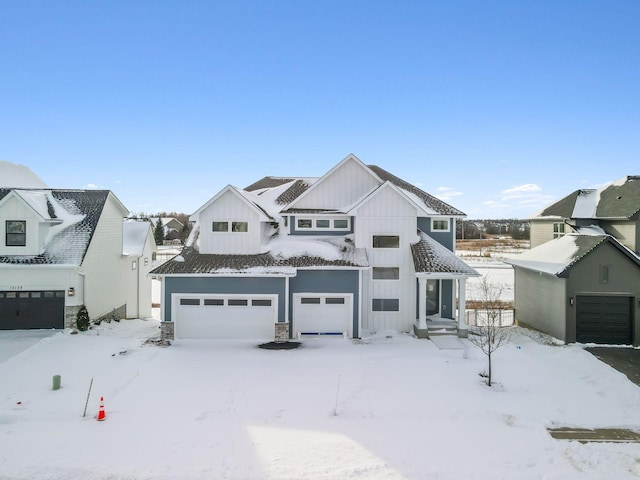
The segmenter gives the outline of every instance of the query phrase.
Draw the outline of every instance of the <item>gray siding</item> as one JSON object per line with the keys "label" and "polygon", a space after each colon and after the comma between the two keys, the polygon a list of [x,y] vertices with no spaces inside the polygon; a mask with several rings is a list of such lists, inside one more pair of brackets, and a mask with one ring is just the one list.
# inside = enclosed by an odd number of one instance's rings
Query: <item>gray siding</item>
{"label": "gray siding", "polygon": [[[358,305],[360,304],[359,291],[359,271],[355,270],[299,270],[296,277],[290,278],[290,285],[289,304],[293,306],[293,294],[302,292],[319,293],[349,293],[353,294],[353,324],[352,329],[354,339],[360,336],[358,329]],[[292,309],[290,309],[290,315],[292,315]]]}
{"label": "gray siding", "polygon": [[[567,333],[566,342],[576,342],[576,325],[575,296],[580,295],[612,295],[635,298],[632,303],[634,307],[633,318],[635,322],[633,327],[634,345],[640,344],[640,307],[637,302],[640,297],[640,268],[616,248],[610,244],[606,243],[601,245],[578,263],[571,269],[567,284],[567,297],[574,297],[574,307],[568,309]],[[609,280],[605,283],[600,281],[600,265],[609,265]]]}
{"label": "gray siding", "polygon": [[175,293],[204,293],[233,294],[278,294],[278,322],[285,322],[285,278],[253,277],[244,278],[238,277],[167,277],[164,279],[165,285],[165,296],[163,304],[165,305],[164,320],[171,321],[171,295]]}
{"label": "gray siding", "polygon": [[455,221],[452,217],[450,220],[450,232],[432,232],[431,227],[431,217],[417,217],[417,225],[419,229],[444,246],[449,250],[454,251],[455,245],[454,246],[455,230]]}
{"label": "gray siding", "polygon": [[566,337],[566,313],[568,302],[566,291],[565,279],[558,278],[552,275],[543,274],[518,267],[514,267],[515,275],[515,316],[517,321],[547,333],[564,341]]}

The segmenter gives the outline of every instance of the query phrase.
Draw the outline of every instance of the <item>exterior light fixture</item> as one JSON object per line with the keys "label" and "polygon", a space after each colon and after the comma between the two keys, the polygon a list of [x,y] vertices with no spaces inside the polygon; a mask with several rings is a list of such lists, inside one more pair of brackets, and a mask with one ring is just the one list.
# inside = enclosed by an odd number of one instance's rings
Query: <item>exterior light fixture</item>
{"label": "exterior light fixture", "polygon": [[72,297],[73,296],[75,295],[75,291],[74,287],[69,287],[68,291],[67,292],[68,296]]}

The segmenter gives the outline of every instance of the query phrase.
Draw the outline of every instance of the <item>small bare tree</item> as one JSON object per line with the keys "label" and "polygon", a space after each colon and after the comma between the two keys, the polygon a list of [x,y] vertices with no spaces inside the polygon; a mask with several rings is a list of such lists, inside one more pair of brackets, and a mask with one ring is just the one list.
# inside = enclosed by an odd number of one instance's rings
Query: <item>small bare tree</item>
{"label": "small bare tree", "polygon": [[483,277],[480,284],[480,301],[481,309],[485,312],[486,317],[477,322],[476,326],[470,329],[469,334],[469,340],[483,351],[488,359],[487,385],[492,386],[492,354],[502,345],[508,342],[511,330],[501,325],[501,313],[502,303],[500,299],[502,292],[502,286],[499,284],[494,284],[485,277]]}

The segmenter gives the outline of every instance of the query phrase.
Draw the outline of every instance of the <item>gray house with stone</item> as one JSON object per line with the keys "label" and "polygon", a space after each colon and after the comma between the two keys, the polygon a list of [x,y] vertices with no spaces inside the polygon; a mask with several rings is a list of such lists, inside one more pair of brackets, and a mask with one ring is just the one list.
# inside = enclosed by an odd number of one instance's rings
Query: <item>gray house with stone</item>
{"label": "gray house with stone", "polygon": [[287,329],[291,337],[309,334],[329,335],[334,334],[355,338],[367,333],[389,330],[429,333],[444,331],[465,336],[464,312],[466,279],[478,274],[454,254],[456,219],[465,216],[460,211],[379,167],[366,165],[353,155],[349,155],[321,177],[266,177],[243,189],[228,185],[190,216],[195,227],[182,253],[150,272],[162,279],[161,312],[164,329],[177,338],[230,338],[273,339],[276,326]]}
{"label": "gray house with stone", "polygon": [[122,318],[151,316],[151,280],[148,275],[155,246],[150,224],[126,219],[128,211],[112,192],[104,190],[75,190],[40,188],[0,188],[0,329],[63,328],[73,326],[78,309],[85,304],[92,319],[118,314]]}
{"label": "gray house with stone", "polygon": [[513,265],[515,273],[515,314],[517,322],[536,328],[566,342],[640,345],[640,258],[638,254],[640,229],[640,176],[627,176],[600,189],[578,190],[540,211],[531,218],[531,250],[506,262]]}

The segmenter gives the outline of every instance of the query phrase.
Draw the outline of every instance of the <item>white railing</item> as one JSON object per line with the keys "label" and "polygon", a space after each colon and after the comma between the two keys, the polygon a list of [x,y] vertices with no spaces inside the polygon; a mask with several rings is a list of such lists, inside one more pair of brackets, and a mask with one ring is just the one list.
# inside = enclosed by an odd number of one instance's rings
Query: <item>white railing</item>
{"label": "white railing", "polygon": [[[488,310],[471,309],[473,310],[466,310],[466,323],[470,326],[485,326],[488,319]],[[514,309],[499,309],[491,313],[497,313],[497,320],[496,322],[498,326],[512,326],[514,323]]]}

